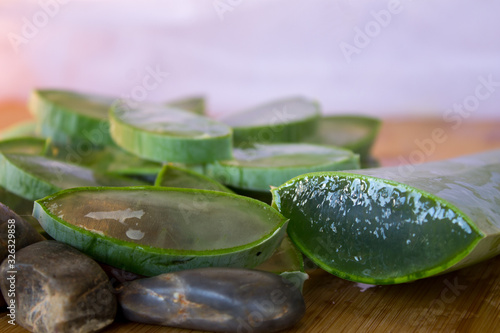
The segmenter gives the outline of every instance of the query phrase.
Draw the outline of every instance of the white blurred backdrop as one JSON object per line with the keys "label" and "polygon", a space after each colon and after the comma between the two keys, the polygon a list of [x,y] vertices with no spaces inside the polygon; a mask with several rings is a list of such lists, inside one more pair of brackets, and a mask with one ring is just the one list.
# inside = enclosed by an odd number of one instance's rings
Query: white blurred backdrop
{"label": "white blurred backdrop", "polygon": [[324,0],[310,1],[288,0],[173,0],[143,1],[121,0],[108,1],[52,0],[29,1],[9,0],[0,2],[0,100],[25,99],[33,88],[59,88],[156,101],[162,101],[193,94],[204,94],[207,98],[210,111],[220,113],[233,112],[276,98],[298,94],[317,98],[327,113],[354,112],[386,117],[425,116],[475,118],[500,118],[500,2],[488,0],[389,0]]}

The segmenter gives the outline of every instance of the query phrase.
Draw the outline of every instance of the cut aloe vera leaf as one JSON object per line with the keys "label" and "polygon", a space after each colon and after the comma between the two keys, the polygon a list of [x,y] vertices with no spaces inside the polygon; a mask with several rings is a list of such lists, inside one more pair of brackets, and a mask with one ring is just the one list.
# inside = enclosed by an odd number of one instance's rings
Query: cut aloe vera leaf
{"label": "cut aloe vera leaf", "polygon": [[212,179],[194,171],[167,164],[163,168],[158,175],[154,186],[200,189],[211,190],[231,193],[235,193],[220,183]]}
{"label": "cut aloe vera leaf", "polygon": [[309,277],[304,270],[304,263],[302,254],[286,235],[280,245],[269,259],[254,269],[256,269],[278,274],[290,281],[298,288],[302,291],[304,283]]}
{"label": "cut aloe vera leaf", "polygon": [[46,236],[45,232],[41,227],[36,219],[32,217],[33,205],[33,200],[28,200],[13,193],[0,186],[0,203],[2,203],[8,207],[24,219],[34,227],[37,232],[41,233],[44,237]]}
{"label": "cut aloe vera leaf", "polygon": [[272,204],[272,195],[269,189],[266,191],[257,191],[238,188],[229,186],[229,187],[234,193],[252,198],[263,202],[270,205]]}
{"label": "cut aloe vera leaf", "polygon": [[347,173],[339,172],[322,172],[302,175],[272,190],[275,207],[291,221],[287,233],[299,249],[323,269],[346,279],[371,284],[389,284],[406,282],[461,268],[500,254],[500,150],[448,160],[418,165],[359,170]]}
{"label": "cut aloe vera leaf", "polygon": [[162,105],[148,104],[141,104],[136,108],[132,108],[125,103],[117,103],[110,109],[111,135],[119,146],[130,152],[146,159],[162,162],[176,162],[192,164],[212,162],[217,160],[231,158],[232,138],[232,130],[227,126],[206,117],[200,116],[188,111],[177,109]]}
{"label": "cut aloe vera leaf", "polygon": [[33,200],[29,200],[15,194],[1,186],[0,187],[0,202],[4,204],[14,211],[19,215],[23,216],[27,215],[31,215],[33,208]]}
{"label": "cut aloe vera leaf", "polygon": [[232,127],[233,131],[234,144],[236,147],[247,148],[251,146],[255,143],[272,142],[298,142],[315,133],[321,113],[318,103],[312,100],[300,97],[295,97],[276,101],[241,112],[223,117],[221,121]]}
{"label": "cut aloe vera leaf", "polygon": [[320,119],[316,134],[305,141],[315,143],[332,145],[342,147],[351,150],[356,153],[360,154],[362,160],[369,157],[371,148],[376,138],[380,128],[381,120],[376,118],[366,116],[344,115],[337,115],[333,116],[325,116]]}
{"label": "cut aloe vera leaf", "polygon": [[233,152],[234,160],[220,161],[206,165],[206,174],[224,184],[238,188],[256,191],[269,191],[270,186],[277,186],[294,177],[307,172],[316,171],[342,170],[359,168],[359,156],[347,150],[335,147],[299,143],[295,144],[285,144],[256,144],[253,148],[241,149],[236,148]]}
{"label": "cut aloe vera leaf", "polygon": [[91,169],[40,156],[36,156],[19,154],[6,154],[0,153],[0,185],[9,191],[29,200],[35,200],[67,188],[86,186],[126,186],[143,185],[146,183],[135,180],[99,173]]}
{"label": "cut aloe vera leaf", "polygon": [[100,261],[131,272],[148,276],[179,270],[201,267],[254,267],[268,259],[279,245],[285,233],[286,219],[273,208],[255,200],[223,192],[192,189],[169,188],[149,186],[145,187],[115,188],[82,188],[63,191],[35,202],[34,215],[50,236],[57,240],[72,246]]}
{"label": "cut aloe vera leaf", "polygon": [[282,241],[279,247],[275,250],[273,254],[269,259],[258,266],[254,269],[262,270],[278,274],[285,272],[304,271],[304,267],[302,254],[291,241],[288,236],[285,236]]}
{"label": "cut aloe vera leaf", "polygon": [[12,125],[8,127],[0,132],[0,139],[3,140],[22,137],[37,137],[36,130],[37,122],[32,120],[29,120]]}
{"label": "cut aloe vera leaf", "polygon": [[41,138],[29,137],[21,137],[17,138],[13,138],[0,141],[0,152],[5,153],[17,153],[33,155],[42,155],[45,150],[46,140]]}
{"label": "cut aloe vera leaf", "polygon": [[193,112],[200,115],[204,115],[205,113],[205,99],[201,96],[197,96],[193,97],[189,97],[181,99],[176,100],[168,103],[167,105],[171,107],[184,110]]}
{"label": "cut aloe vera leaf", "polygon": [[361,169],[373,168],[377,168],[381,167],[381,165],[380,161],[376,158],[370,155],[366,156],[366,154],[363,159],[360,155],[360,159]]}
{"label": "cut aloe vera leaf", "polygon": [[87,94],[83,94],[69,91],[59,90],[35,90],[30,97],[29,106],[30,111],[38,118],[38,124],[37,129],[42,136],[51,138],[54,142],[64,143],[78,144],[82,142],[89,142],[97,146],[114,145],[109,133],[108,111],[111,105],[116,99],[109,97]]}
{"label": "cut aloe vera leaf", "polygon": [[133,176],[138,176],[140,177],[149,176],[153,178],[153,182],[163,166],[159,163],[145,160],[127,152],[118,147],[112,146],[99,147],[91,145],[79,145],[75,146],[67,144],[62,145],[52,142],[49,138],[45,151],[45,156],[63,161],[69,163],[77,164],[83,166],[102,172],[114,175]]}

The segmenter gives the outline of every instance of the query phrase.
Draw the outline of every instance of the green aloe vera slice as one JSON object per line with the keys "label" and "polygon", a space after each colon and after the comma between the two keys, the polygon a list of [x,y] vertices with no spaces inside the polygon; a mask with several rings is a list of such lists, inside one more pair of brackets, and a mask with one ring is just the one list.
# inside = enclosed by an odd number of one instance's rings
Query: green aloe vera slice
{"label": "green aloe vera slice", "polygon": [[61,90],[35,90],[32,94],[29,101],[29,109],[38,119],[38,124],[37,129],[42,136],[50,138],[54,141],[60,143],[65,143],[78,144],[82,142],[89,142],[97,146],[112,145],[113,143],[109,133],[108,111],[111,105],[116,99],[109,97],[74,92]]}
{"label": "green aloe vera slice", "polygon": [[197,115],[191,112],[160,105],[150,104],[141,104],[136,108],[132,108],[125,103],[116,103],[110,110],[111,134],[118,145],[130,152],[146,159],[162,162],[176,162],[192,164],[212,162],[217,160],[231,158],[231,147],[232,131],[228,126],[205,117]]}
{"label": "green aloe vera slice", "polygon": [[288,234],[301,251],[322,268],[343,278],[370,284],[389,284],[406,282],[461,268],[500,254],[500,150],[444,161],[434,162],[418,165],[359,170],[347,173],[339,172],[322,172],[302,175],[272,190],[275,207],[290,220]]}
{"label": "green aloe vera slice", "polygon": [[303,289],[304,282],[310,277],[305,273],[303,255],[291,241],[288,236],[285,236],[280,245],[269,259],[254,269],[270,272],[281,275],[281,276],[294,283],[295,286],[301,290]]}
{"label": "green aloe vera slice", "polygon": [[246,148],[251,147],[254,143],[271,142],[298,142],[313,134],[316,130],[319,118],[321,113],[318,103],[315,101],[300,97],[295,97],[272,102],[238,113],[221,118],[220,120],[233,128],[234,145],[237,147]]}
{"label": "green aloe vera slice", "polygon": [[15,194],[0,186],[0,202],[4,204],[14,211],[19,215],[24,217],[26,215],[32,216],[31,215],[33,208],[33,200],[29,200]]}
{"label": "green aloe vera slice", "polygon": [[74,146],[69,144],[61,145],[50,141],[49,138],[45,152],[45,156],[66,162],[76,164],[97,170],[97,171],[114,175],[132,176],[145,177],[143,176],[153,177],[153,182],[162,167],[160,163],[145,160],[127,152],[118,147],[110,146],[99,147],[91,145],[78,145]]}
{"label": "green aloe vera slice", "polygon": [[205,113],[205,100],[203,97],[199,96],[194,96],[192,97],[188,97],[169,102],[167,105],[171,107],[184,110],[193,112],[200,115],[204,115]]}
{"label": "green aloe vera slice", "polygon": [[62,191],[51,196],[36,201],[33,214],[50,236],[59,241],[66,243],[103,262],[134,273],[150,276],[173,271],[201,267],[254,267],[267,260],[279,245],[285,233],[286,219],[274,209],[258,201],[237,195],[215,191],[148,186],[146,187],[114,188],[79,188]]}
{"label": "green aloe vera slice", "polygon": [[306,172],[317,171],[342,170],[359,168],[359,156],[347,150],[335,147],[299,143],[293,144],[282,143],[284,144],[256,144],[253,148],[240,149],[236,148],[233,152],[234,160],[219,161],[205,166],[206,175],[215,179],[224,184],[238,188],[256,191],[269,191],[270,186],[277,186],[290,179]]}
{"label": "green aloe vera slice", "polygon": [[278,274],[285,272],[304,271],[304,266],[302,253],[297,249],[288,236],[285,236],[282,241],[279,247],[275,251],[271,257],[260,265],[256,267],[256,269],[262,270]]}
{"label": "green aloe vera slice", "polygon": [[31,200],[35,200],[64,189],[75,187],[88,186],[124,186],[143,185],[146,183],[135,180],[128,179],[97,172],[91,169],[40,156],[17,154],[8,154],[0,153],[0,186],[4,187],[8,190],[24,198]]}
{"label": "green aloe vera slice", "polygon": [[380,119],[366,116],[346,115],[336,115],[332,116],[325,116],[321,118],[315,135],[305,141],[315,143],[332,145],[342,147],[351,150],[360,155],[362,160],[369,157],[371,148],[376,138],[380,128],[381,123]]}
{"label": "green aloe vera slice", "polygon": [[10,126],[0,132],[0,139],[3,140],[22,137],[37,137],[36,130],[37,122],[32,120],[27,120],[29,121],[24,121]]}
{"label": "green aloe vera slice", "polygon": [[46,140],[41,138],[29,137],[20,137],[18,138],[13,138],[0,141],[0,152],[7,153],[17,153],[35,155],[41,155],[45,152]]}
{"label": "green aloe vera slice", "polygon": [[154,186],[156,186],[199,189],[210,190],[232,193],[234,192],[232,191],[220,183],[197,172],[172,165],[166,164],[158,175]]}

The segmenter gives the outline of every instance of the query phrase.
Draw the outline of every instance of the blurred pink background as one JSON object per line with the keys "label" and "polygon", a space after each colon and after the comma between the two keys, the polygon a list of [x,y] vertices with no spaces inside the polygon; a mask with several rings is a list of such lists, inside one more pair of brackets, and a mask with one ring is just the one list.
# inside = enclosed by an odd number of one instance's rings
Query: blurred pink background
{"label": "blurred pink background", "polygon": [[477,118],[500,118],[500,1],[433,0],[380,1],[319,0],[315,1],[281,0],[237,0],[103,1],[63,0],[19,1],[11,0],[0,2],[0,100],[25,99],[35,87],[72,89],[115,96],[161,101],[196,94],[204,94],[208,100],[208,108],[215,113],[235,112],[275,98],[298,94],[317,98],[327,113],[351,112],[375,115],[383,117],[422,116]]}

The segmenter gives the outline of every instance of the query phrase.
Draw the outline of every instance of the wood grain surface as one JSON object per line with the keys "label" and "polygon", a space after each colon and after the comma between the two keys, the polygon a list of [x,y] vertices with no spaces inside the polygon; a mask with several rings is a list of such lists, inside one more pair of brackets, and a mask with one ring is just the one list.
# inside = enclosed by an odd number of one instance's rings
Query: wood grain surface
{"label": "wood grain surface", "polygon": [[[316,333],[330,332],[500,332],[500,256],[485,262],[451,273],[405,284],[389,286],[368,286],[340,279],[321,270],[312,271],[304,289],[307,311],[305,317],[292,329],[286,332]],[[440,119],[386,119],[383,124],[373,152],[383,165],[401,165],[405,163],[432,161],[496,148],[500,150],[500,121],[486,121],[480,122],[467,119],[460,123],[447,123]],[[103,332],[116,333],[183,333],[192,331],[157,326],[129,323],[119,320]],[[30,117],[24,106],[17,103],[5,103],[0,105],[0,129],[19,121]],[[9,325],[4,313],[0,319],[0,332],[27,332],[22,327]],[[438,137],[432,134],[441,133]]]}

